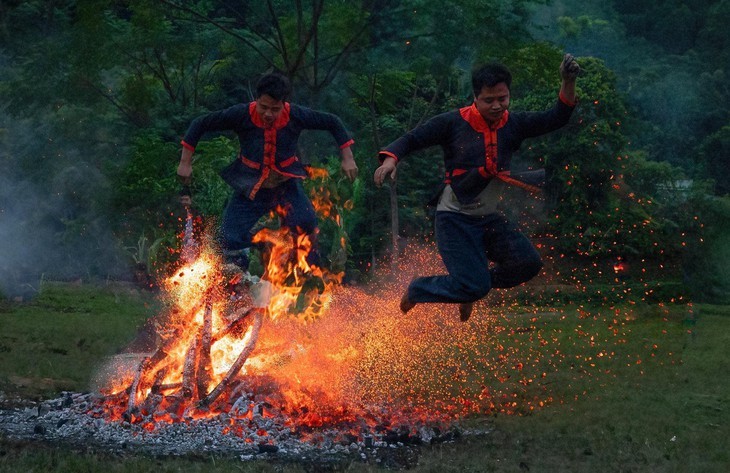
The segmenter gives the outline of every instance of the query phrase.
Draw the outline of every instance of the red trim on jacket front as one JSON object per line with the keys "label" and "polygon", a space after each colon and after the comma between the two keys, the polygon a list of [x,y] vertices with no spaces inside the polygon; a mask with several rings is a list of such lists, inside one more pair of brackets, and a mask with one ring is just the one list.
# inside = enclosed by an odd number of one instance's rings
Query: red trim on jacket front
{"label": "red trim on jacket front", "polygon": [[241,155],[240,154],[240,158],[244,165],[254,169],[260,169],[261,165],[261,164],[256,162],[252,160],[247,159],[245,156]]}
{"label": "red trim on jacket front", "polygon": [[290,119],[290,111],[291,107],[290,103],[286,102],[283,103],[283,107],[277,118],[271,126],[267,124],[256,111],[256,106],[257,102],[254,101],[249,104],[249,113],[253,124],[258,127],[266,129],[268,128],[272,128],[277,130],[282,128],[288,124]]}
{"label": "red trim on jacket front", "polygon": [[[256,126],[263,129],[264,133],[264,148],[261,175],[249,194],[249,198],[253,199],[258,191],[269,175],[272,170],[284,175],[288,175],[287,173],[280,172],[276,164],[276,151],[277,131],[287,125],[290,119],[290,103],[284,101],[283,108],[274,123],[270,125],[264,122],[256,110],[256,101],[249,103],[249,113],[252,123]],[[285,162],[291,163],[289,158]],[[302,177],[300,176],[289,175],[295,177]]]}
{"label": "red trim on jacket front", "polygon": [[261,186],[266,180],[272,168],[275,168],[276,138],[276,129],[273,127],[264,128],[264,141],[263,164],[261,175],[259,179],[252,189],[249,195],[249,199],[253,199]]}
{"label": "red trim on jacket front", "polygon": [[[495,177],[507,183],[524,189],[531,192],[540,192],[539,188],[510,177],[510,170],[499,171],[497,165],[498,136],[497,131],[505,125],[509,117],[509,111],[505,110],[499,121],[492,125],[487,123],[477,109],[475,103],[470,106],[459,109],[463,119],[469,123],[475,131],[482,133],[484,137],[485,155],[485,165],[479,167],[478,171],[481,176],[486,179],[491,177]],[[449,178],[468,172],[463,169],[454,169],[451,173],[447,173],[445,181],[448,184],[452,180]]]}
{"label": "red trim on jacket front", "polygon": [[446,177],[444,181],[444,183],[449,184],[451,183],[451,179],[452,177],[456,177],[460,175],[464,174],[468,171],[466,169],[462,169],[458,168],[456,169],[451,170],[453,171],[446,171]]}
{"label": "red trim on jacket front", "polygon": [[479,112],[474,102],[471,106],[460,108],[460,114],[464,120],[468,122],[473,129],[484,136],[485,158],[484,171],[480,170],[481,174],[497,175],[498,171],[497,164],[497,130],[501,128],[506,124],[509,117],[509,111],[504,111],[500,120],[492,125],[488,124],[484,118]]}
{"label": "red trim on jacket front", "polygon": [[298,159],[297,156],[293,156],[289,158],[280,162],[278,168],[288,167],[289,166],[294,163]]}
{"label": "red trim on jacket front", "polygon": [[496,177],[508,184],[515,185],[513,186],[519,187],[529,192],[534,193],[541,193],[541,188],[510,177],[510,171],[501,171]]}
{"label": "red trim on jacket front", "polygon": [[470,124],[475,131],[484,133],[483,132],[488,129],[492,129],[497,130],[505,125],[509,116],[509,111],[505,110],[502,116],[498,122],[492,126],[490,126],[479,112],[474,102],[471,106],[464,107],[459,110],[462,117],[465,120]]}

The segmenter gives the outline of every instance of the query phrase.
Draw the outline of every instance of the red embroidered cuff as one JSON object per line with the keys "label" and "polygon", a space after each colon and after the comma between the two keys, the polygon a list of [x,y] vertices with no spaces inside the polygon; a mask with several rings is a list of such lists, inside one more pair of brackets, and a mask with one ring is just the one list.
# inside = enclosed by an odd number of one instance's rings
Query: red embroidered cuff
{"label": "red embroidered cuff", "polygon": [[386,151],[380,151],[378,155],[378,160],[382,163],[385,159],[385,157],[390,157],[394,159],[395,159],[397,163],[399,161],[398,157],[394,154],[390,152]]}
{"label": "red embroidered cuff", "polygon": [[340,149],[343,149],[351,146],[354,144],[354,140],[352,139],[351,139],[345,143],[341,145],[340,144]]}
{"label": "red embroidered cuff", "polygon": [[567,99],[562,92],[559,93],[559,97],[560,101],[567,105],[571,107],[574,107],[577,103],[577,98],[574,102],[573,100],[572,102]]}
{"label": "red embroidered cuff", "polygon": [[189,144],[183,140],[182,139],[181,144],[182,146],[187,149],[194,152],[195,148],[195,147]]}

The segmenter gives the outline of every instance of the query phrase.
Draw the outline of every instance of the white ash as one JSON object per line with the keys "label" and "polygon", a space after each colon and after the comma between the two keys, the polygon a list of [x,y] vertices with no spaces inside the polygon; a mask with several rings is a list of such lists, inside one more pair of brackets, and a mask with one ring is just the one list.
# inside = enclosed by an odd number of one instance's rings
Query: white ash
{"label": "white ash", "polygon": [[252,416],[242,420],[241,416],[251,408],[244,395],[234,404],[231,413],[204,419],[188,419],[178,422],[144,422],[110,421],[103,417],[100,397],[94,394],[66,392],[59,398],[38,403],[34,405],[0,410],[0,433],[10,439],[40,440],[80,447],[94,447],[113,452],[132,451],[157,455],[175,455],[215,453],[247,460],[269,455],[297,460],[314,457],[342,457],[363,458],[370,457],[378,449],[420,445],[453,440],[459,436],[470,433],[454,427],[445,432],[438,428],[423,425],[413,429],[418,435],[383,430],[363,430],[356,434],[352,433],[352,426],[310,429],[302,435],[286,425],[287,419],[283,416],[266,417],[261,415],[264,408],[254,404]]}

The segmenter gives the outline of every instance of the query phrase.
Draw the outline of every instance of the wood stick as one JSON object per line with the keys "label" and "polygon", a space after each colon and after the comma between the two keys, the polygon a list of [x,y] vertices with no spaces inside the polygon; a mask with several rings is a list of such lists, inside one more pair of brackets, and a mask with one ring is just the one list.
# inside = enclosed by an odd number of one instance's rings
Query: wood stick
{"label": "wood stick", "polygon": [[237,333],[244,327],[244,323],[246,323],[249,315],[251,314],[250,308],[247,308],[244,313],[230,323],[222,330],[215,334],[212,338],[211,344],[213,344],[232,333]]}
{"label": "wood stick", "polygon": [[150,357],[145,357],[139,365],[132,383],[129,389],[129,395],[127,408],[127,412],[130,413],[132,412],[136,405],[137,392],[141,377],[146,365],[149,361]]}
{"label": "wood stick", "polygon": [[195,382],[196,372],[195,374],[197,363],[197,337],[194,337],[186,352],[183,370],[182,393],[183,397],[187,399],[193,398],[195,394]]}
{"label": "wood stick", "polygon": [[158,386],[158,389],[160,393],[167,391],[180,389],[182,386],[182,384],[183,383],[180,382],[176,383],[162,384]]}
{"label": "wood stick", "polygon": [[[145,357],[139,365],[132,383],[129,388],[130,392],[127,411],[131,412],[136,405],[137,399],[137,393],[140,389],[140,384],[142,380],[144,372],[154,370],[160,362],[167,357],[167,352],[170,346],[177,341],[178,336],[171,336],[162,346],[161,345],[151,357]],[[188,313],[186,320],[192,317],[197,313],[208,298],[206,298],[194,306]]]}
{"label": "wood stick", "polygon": [[207,393],[207,389],[210,382],[212,367],[211,361],[212,319],[212,314],[213,308],[212,299],[208,298],[205,309],[203,323],[200,328],[199,337],[199,347],[197,371],[197,383],[198,397],[203,398]]}
{"label": "wood stick", "polygon": [[157,371],[154,378],[151,389],[151,394],[160,394],[161,390],[162,383],[170,368],[166,367]]}
{"label": "wood stick", "polygon": [[265,312],[264,308],[252,308],[248,310],[254,314],[251,335],[247,343],[225,376],[217,386],[204,398],[198,403],[199,407],[206,407],[216,400],[238,374],[247,359],[255,347]]}
{"label": "wood stick", "polygon": [[148,371],[149,367],[157,365],[161,360],[165,358],[167,354],[160,348],[151,356],[144,357],[144,358],[139,365],[132,383],[129,389],[129,397],[127,411],[131,413],[136,406],[137,400],[137,393],[140,389],[140,385],[142,381],[144,372]]}

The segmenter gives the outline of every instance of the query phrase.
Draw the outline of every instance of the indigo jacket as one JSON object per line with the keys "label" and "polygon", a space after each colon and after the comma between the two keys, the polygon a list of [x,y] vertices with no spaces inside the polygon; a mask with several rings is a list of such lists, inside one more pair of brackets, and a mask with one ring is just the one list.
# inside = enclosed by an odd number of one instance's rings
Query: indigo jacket
{"label": "indigo jacket", "polygon": [[326,130],[332,134],[340,148],[348,147],[354,142],[340,119],[335,115],[310,109],[286,102],[278,118],[271,126],[267,126],[256,112],[256,101],[235,105],[227,109],[213,112],[196,118],[189,127],[181,144],[193,151],[201,138],[206,132],[221,131],[233,131],[239,136],[240,152],[234,161],[221,172],[223,179],[237,191],[252,199],[273,171],[287,178],[303,178],[307,176],[305,168],[297,155],[298,138],[303,130]]}
{"label": "indigo jacket", "polygon": [[486,186],[493,177],[530,190],[536,190],[533,184],[509,176],[512,157],[526,138],[535,137],[558,129],[568,122],[575,106],[561,97],[551,109],[537,112],[514,112],[505,111],[500,121],[490,127],[473,104],[469,106],[437,115],[399,138],[380,151],[379,158],[381,162],[387,157],[392,157],[399,161],[413,151],[436,145],[442,146],[445,168],[444,184],[450,184],[458,200],[464,204],[470,203]]}

